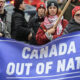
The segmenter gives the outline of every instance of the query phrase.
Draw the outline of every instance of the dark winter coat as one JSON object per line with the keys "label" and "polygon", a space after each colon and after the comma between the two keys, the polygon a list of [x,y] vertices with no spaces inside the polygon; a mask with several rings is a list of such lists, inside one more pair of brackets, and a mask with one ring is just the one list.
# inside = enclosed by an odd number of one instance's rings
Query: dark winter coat
{"label": "dark winter coat", "polygon": [[29,25],[29,26],[32,30],[33,32],[32,41],[31,39],[30,43],[36,45],[37,44],[36,41],[36,34],[38,30],[38,29],[43,21],[44,21],[44,17],[40,18],[39,17],[37,14],[30,20]]}
{"label": "dark winter coat", "polygon": [[12,16],[11,29],[11,34],[12,38],[13,38],[20,41],[27,41],[28,40],[28,36],[30,33],[30,29],[29,29],[26,21],[24,17],[24,12],[20,10],[15,8],[13,13]]}
{"label": "dark winter coat", "polygon": [[65,29],[64,30],[63,34],[66,34],[77,31],[80,31],[80,24],[76,23],[74,19],[71,19],[69,23]]}

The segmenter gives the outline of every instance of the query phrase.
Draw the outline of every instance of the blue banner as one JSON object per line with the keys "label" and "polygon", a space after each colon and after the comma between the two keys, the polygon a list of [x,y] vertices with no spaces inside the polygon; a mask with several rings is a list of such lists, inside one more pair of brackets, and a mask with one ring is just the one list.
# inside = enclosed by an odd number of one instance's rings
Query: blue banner
{"label": "blue banner", "polygon": [[0,80],[80,80],[80,32],[75,32],[61,37],[54,40],[45,45],[39,46],[34,46],[20,42],[13,40],[11,40],[3,38],[0,39]]}

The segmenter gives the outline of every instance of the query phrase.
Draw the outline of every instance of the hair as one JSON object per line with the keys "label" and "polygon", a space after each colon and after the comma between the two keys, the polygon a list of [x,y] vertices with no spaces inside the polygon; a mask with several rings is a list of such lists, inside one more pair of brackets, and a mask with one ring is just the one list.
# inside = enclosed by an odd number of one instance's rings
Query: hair
{"label": "hair", "polygon": [[22,4],[23,0],[14,0],[14,4],[15,8],[19,8],[20,4]]}

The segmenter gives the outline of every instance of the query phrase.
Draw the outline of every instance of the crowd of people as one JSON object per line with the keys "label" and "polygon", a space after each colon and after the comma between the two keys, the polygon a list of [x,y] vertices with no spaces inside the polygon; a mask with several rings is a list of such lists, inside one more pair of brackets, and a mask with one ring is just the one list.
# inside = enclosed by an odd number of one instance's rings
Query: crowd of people
{"label": "crowd of people", "polygon": [[[36,7],[36,12],[35,16],[32,17],[29,21],[29,22],[26,21],[24,12],[25,8],[25,5],[24,0],[15,0],[14,3],[14,12],[13,12],[11,17],[11,21],[10,22],[9,15],[8,16],[7,11],[4,9],[5,1],[6,0],[0,0],[0,37],[2,37],[11,38],[16,40],[25,42],[29,44],[36,45],[42,45],[47,43],[65,34],[66,34],[76,31],[80,31],[80,3],[79,5],[75,5],[72,9],[71,7],[72,10],[71,11],[69,7],[70,13],[65,12],[69,15],[70,14],[71,16],[68,18],[67,19],[65,14],[64,14],[61,19],[56,28],[54,26],[56,23],[57,19],[58,19],[61,12],[60,8],[62,8],[62,6],[65,6],[60,3],[59,5],[56,0],[48,0],[47,5],[43,2],[38,3]],[[76,0],[72,0],[74,4],[74,2]],[[68,10],[67,8],[66,12]],[[66,1],[68,0],[64,0]],[[71,17],[72,16],[72,19]]]}

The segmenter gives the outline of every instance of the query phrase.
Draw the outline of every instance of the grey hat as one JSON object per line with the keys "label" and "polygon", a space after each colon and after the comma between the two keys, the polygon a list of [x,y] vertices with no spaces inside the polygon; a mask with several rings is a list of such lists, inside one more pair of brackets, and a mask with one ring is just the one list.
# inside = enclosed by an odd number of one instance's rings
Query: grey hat
{"label": "grey hat", "polygon": [[56,6],[58,9],[58,3],[56,1],[50,0],[47,2],[47,8],[49,8],[51,6]]}

